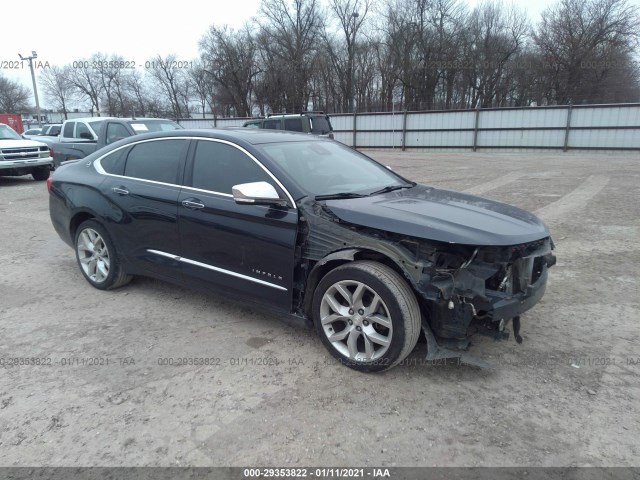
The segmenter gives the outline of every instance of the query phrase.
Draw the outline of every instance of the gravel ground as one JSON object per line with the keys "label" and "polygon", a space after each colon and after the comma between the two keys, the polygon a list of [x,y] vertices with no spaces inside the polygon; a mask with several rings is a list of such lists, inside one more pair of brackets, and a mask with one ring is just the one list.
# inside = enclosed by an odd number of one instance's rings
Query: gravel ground
{"label": "gravel ground", "polygon": [[[59,239],[50,224],[46,186],[27,177],[0,180],[0,359],[34,358],[51,365],[23,365],[0,369],[0,466],[300,466],[622,466],[639,465],[640,398],[639,299],[640,243],[640,155],[517,153],[439,153],[374,151],[369,153],[405,176],[421,182],[474,193],[534,211],[548,223],[557,246],[558,265],[551,269],[547,294],[537,306],[523,316],[523,345],[475,337],[472,352],[496,366],[491,371],[449,362],[445,365],[425,365],[426,346],[421,343],[405,363],[383,374],[361,374],[334,363],[313,332],[303,326],[215,296],[207,296],[152,279],[138,278],[130,285],[110,293],[93,289],[79,273],[72,250]],[[212,365],[163,366],[169,358],[207,358]]]}

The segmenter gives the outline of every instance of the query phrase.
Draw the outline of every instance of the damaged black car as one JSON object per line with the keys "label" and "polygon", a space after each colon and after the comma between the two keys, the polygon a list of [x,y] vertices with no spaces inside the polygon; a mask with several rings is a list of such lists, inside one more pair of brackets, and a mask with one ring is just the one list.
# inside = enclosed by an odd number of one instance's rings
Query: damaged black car
{"label": "damaged black car", "polygon": [[93,287],[106,290],[120,287],[137,275],[151,276],[206,291],[215,291],[311,322],[328,351],[343,364],[360,371],[381,371],[399,364],[413,349],[421,336],[427,341],[428,359],[466,357],[472,334],[484,333],[505,339],[509,323],[516,341],[520,342],[520,315],[535,305],[545,293],[548,269],[556,262],[548,229],[535,215],[511,206],[470,195],[414,183],[364,155],[337,142],[294,133],[243,129],[220,129],[154,133],[128,138],[57,170],[48,181],[51,220],[60,237],[74,249],[80,272]]}

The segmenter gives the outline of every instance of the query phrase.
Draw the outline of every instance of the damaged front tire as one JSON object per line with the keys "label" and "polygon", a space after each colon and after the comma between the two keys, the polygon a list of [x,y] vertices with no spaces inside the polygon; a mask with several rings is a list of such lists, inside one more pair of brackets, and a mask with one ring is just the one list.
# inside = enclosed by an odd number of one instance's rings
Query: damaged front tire
{"label": "damaged front tire", "polygon": [[383,264],[371,261],[356,261],[338,267],[327,274],[319,283],[314,294],[312,309],[315,326],[323,343],[330,353],[342,363],[358,371],[371,372],[386,370],[400,363],[415,348],[421,329],[421,315],[418,301],[406,281],[394,270]]}

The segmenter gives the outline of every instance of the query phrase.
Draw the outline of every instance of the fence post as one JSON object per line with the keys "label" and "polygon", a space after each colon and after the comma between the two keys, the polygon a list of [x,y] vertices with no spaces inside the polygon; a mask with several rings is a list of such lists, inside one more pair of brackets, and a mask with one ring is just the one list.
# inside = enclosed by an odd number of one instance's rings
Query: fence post
{"label": "fence post", "polygon": [[480,103],[479,100],[476,106],[475,119],[474,129],[473,144],[473,149],[474,153],[477,149],[478,129],[479,124],[480,108]]}
{"label": "fence post", "polygon": [[572,108],[572,102],[570,102],[568,106],[567,118],[565,134],[563,151],[567,153],[568,147],[568,143],[570,131],[571,124]]}
{"label": "fence post", "polygon": [[352,148],[355,149],[356,149],[357,142],[356,144],[357,125],[357,120],[356,122],[357,117],[357,113],[354,109],[353,116],[353,141]]}
{"label": "fence post", "polygon": [[405,108],[403,118],[402,141],[402,151],[405,151],[406,147],[406,135],[407,115],[407,111]]}
{"label": "fence post", "polygon": [[214,119],[213,117],[214,123],[213,121],[214,127],[215,128],[217,128],[217,115],[214,114]]}

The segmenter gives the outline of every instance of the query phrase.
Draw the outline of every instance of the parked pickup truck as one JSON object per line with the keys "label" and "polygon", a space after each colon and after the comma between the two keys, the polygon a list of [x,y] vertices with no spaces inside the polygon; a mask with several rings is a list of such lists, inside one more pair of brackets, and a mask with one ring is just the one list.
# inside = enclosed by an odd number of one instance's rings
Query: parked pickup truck
{"label": "parked pickup truck", "polygon": [[122,118],[100,117],[71,119],[64,122],[60,136],[60,141],[52,146],[54,164],[56,168],[63,162],[83,158],[101,148],[117,141],[134,135],[152,132],[169,131],[183,128],[178,124],[167,119],[143,118]]}
{"label": "parked pickup truck", "polygon": [[35,180],[39,181],[46,180],[49,176],[53,163],[48,146],[39,142],[25,139],[9,126],[0,122],[0,176],[18,176],[31,174]]}

